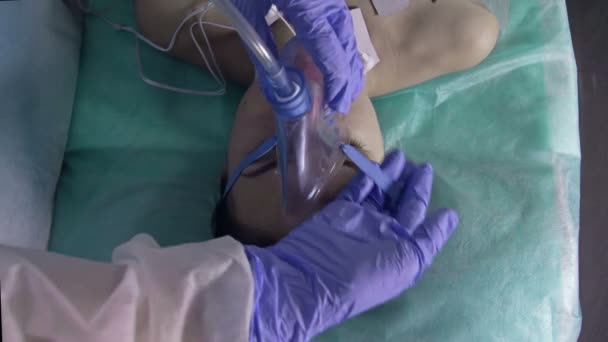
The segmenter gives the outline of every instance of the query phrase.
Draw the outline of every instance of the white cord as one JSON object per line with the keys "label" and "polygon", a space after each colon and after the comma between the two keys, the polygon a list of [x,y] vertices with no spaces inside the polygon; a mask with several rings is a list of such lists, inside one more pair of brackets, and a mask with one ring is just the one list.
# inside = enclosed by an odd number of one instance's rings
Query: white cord
{"label": "white cord", "polygon": [[[151,79],[144,74],[141,62],[139,40],[136,41],[136,46],[137,62],[140,76],[144,82],[152,86],[171,91],[187,94],[209,96],[220,96],[226,94],[226,82],[214,56],[210,43],[204,29],[203,24],[228,29],[232,29],[231,27],[201,20],[203,13],[197,22],[192,23],[189,29],[191,38],[195,45],[199,54],[213,79],[219,84],[219,88],[216,90],[201,91],[197,90],[185,89],[167,85]],[[211,65],[205,55],[199,43],[194,34],[194,29],[197,25],[200,29],[209,51],[211,61]]]}
{"label": "white cord", "polygon": [[[82,0],[78,0],[78,5],[81,11],[87,14],[95,16],[106,22],[116,30],[129,32],[136,37],[136,59],[139,71],[139,75],[145,83],[161,89],[187,94],[207,96],[217,96],[224,95],[226,91],[226,82],[219,68],[207,36],[204,29],[203,25],[209,25],[231,30],[235,29],[231,27],[202,20],[203,18],[213,5],[211,1],[200,8],[189,14],[182,20],[174,32],[167,47],[160,46],[148,39],[132,27],[114,22],[101,14],[91,10],[90,7],[84,7]],[[190,28],[190,36],[198,51],[204,63],[214,80],[219,84],[219,88],[215,90],[195,90],[168,85],[151,79],[144,74],[141,61],[140,44],[141,40],[150,46],[162,52],[167,52],[173,49],[179,33],[188,20],[198,15],[199,16],[197,21],[191,24]],[[210,64],[194,34],[194,26],[198,26],[207,45],[211,60]]]}

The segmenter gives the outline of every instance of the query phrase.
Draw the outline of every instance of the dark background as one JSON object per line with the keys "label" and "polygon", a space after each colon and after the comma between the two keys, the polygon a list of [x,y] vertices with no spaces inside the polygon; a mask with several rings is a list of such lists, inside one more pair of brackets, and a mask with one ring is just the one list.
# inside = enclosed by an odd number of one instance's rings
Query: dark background
{"label": "dark background", "polygon": [[578,69],[579,85],[580,133],[582,153],[581,182],[581,221],[579,255],[580,275],[580,294],[583,316],[582,330],[579,342],[608,342],[608,202],[605,198],[608,194],[608,0],[566,0]]}

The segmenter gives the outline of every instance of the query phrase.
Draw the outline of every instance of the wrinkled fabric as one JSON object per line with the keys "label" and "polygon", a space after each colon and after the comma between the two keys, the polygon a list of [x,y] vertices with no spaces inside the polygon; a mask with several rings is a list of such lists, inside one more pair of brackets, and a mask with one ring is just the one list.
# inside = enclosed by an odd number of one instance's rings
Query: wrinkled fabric
{"label": "wrinkled fabric", "polygon": [[2,336],[5,341],[22,342],[38,340],[64,342],[115,342],[154,342],[179,341],[190,342],[211,341],[224,342],[249,341],[249,331],[253,294],[253,286],[249,265],[242,246],[230,237],[201,243],[161,249],[149,236],[141,235],[115,250],[113,264],[95,262],[48,253],[0,246],[0,275],[2,307]]}
{"label": "wrinkled fabric", "polygon": [[363,64],[359,55],[355,38],[352,18],[343,0],[265,0],[261,1],[241,0],[231,0],[260,35],[273,50],[277,51],[267,24],[266,15],[273,4],[278,8],[293,27],[296,33],[319,67],[324,76],[325,92],[328,104],[334,110],[341,113],[348,113],[352,102],[360,92],[364,84],[363,77]]}
{"label": "wrinkled fabric", "polygon": [[[315,341],[524,341],[574,341],[579,333],[581,321],[578,294],[579,161],[576,71],[564,1],[560,0],[512,1],[507,11],[496,13],[504,22],[497,47],[481,65],[373,100],[388,148],[403,148],[414,161],[429,161],[434,167],[433,209],[441,205],[457,209],[461,220],[459,227],[415,287],[396,299],[352,319],[317,337]],[[51,247],[56,251],[108,261],[113,248],[140,232],[147,232],[165,246],[210,238],[210,216],[220,195],[220,181],[226,146],[242,90],[231,86],[226,97],[196,97],[164,92],[143,84],[137,73],[132,36],[114,31],[97,19],[87,18],[76,100],[66,158],[58,189]],[[143,63],[158,79],[173,80],[188,88],[214,84],[198,69],[143,48]],[[112,18],[127,24],[134,24],[130,2],[98,1]],[[504,1],[487,1],[489,9],[504,9]]]}
{"label": "wrinkled fabric", "polygon": [[80,50],[81,26],[61,1],[46,1],[22,0],[22,1],[0,1],[0,213],[0,244],[40,249],[45,249],[49,240],[55,191],[60,172],[69,129],[76,86]]}
{"label": "wrinkled fabric", "polygon": [[255,301],[252,322],[252,341],[306,341],[324,330],[393,298],[414,285],[447,241],[458,223],[458,215],[452,210],[441,210],[427,217],[427,206],[430,201],[432,184],[432,168],[427,164],[418,166],[406,160],[402,152],[392,152],[384,162],[381,169],[391,180],[399,198],[391,199],[374,184],[372,179],[360,173],[336,199],[309,220],[297,227],[279,242],[268,248],[246,246],[246,252],[251,264],[255,287]]}

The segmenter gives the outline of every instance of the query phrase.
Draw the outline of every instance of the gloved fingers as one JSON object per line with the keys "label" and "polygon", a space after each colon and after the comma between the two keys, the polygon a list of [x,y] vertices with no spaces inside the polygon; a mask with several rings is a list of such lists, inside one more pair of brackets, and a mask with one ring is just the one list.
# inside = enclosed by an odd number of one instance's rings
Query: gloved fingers
{"label": "gloved fingers", "polygon": [[322,30],[323,34],[318,34],[314,37],[307,37],[304,42],[324,77],[325,95],[330,108],[339,113],[348,113],[350,109],[350,103],[345,104],[344,98],[348,96],[348,84],[351,77],[350,65],[345,61],[349,61],[348,57],[336,35],[327,21],[323,21],[324,30]]}
{"label": "gloved fingers", "polygon": [[414,229],[422,223],[426,215],[427,208],[431,198],[433,179],[433,170],[430,164],[425,163],[415,167],[413,172],[407,180],[404,188],[401,193],[396,212],[395,217],[402,227],[404,227],[409,234],[413,234]]}
{"label": "gloved fingers", "polygon": [[400,178],[404,171],[408,163],[404,153],[399,150],[393,150],[386,156],[381,166],[381,168],[385,174],[394,182],[395,182]]}
{"label": "gloved fingers", "polygon": [[369,194],[372,189],[373,189],[374,185],[373,181],[367,176],[362,172],[360,170],[357,174],[345,189],[344,188],[336,198],[357,203],[361,203]]}
{"label": "gloved fingers", "polygon": [[347,113],[350,109],[351,104],[360,93],[364,84],[364,71],[363,62],[359,54],[355,37],[353,33],[354,27],[351,15],[347,7],[345,5],[342,10],[338,11],[334,14],[328,16],[328,21],[333,28],[337,36],[348,59],[347,63],[350,67],[350,78],[347,84],[346,92],[344,97],[335,99],[329,98],[330,107],[335,110],[342,113]]}
{"label": "gloved fingers", "polygon": [[410,181],[412,175],[416,169],[416,164],[410,160],[406,160],[406,165],[398,179],[392,184],[387,192],[388,201],[385,208],[391,216],[396,217],[397,210],[406,186]]}
{"label": "gloved fingers", "polygon": [[349,82],[362,82],[362,80],[355,80],[349,63],[350,59],[336,33],[324,14],[324,17],[313,22],[303,21],[292,22],[296,32],[311,55],[324,76],[325,90],[326,92],[325,96],[331,109],[341,113],[349,113],[351,102],[349,91]]}
{"label": "gloved fingers", "polygon": [[441,249],[445,244],[458,224],[459,220],[457,213],[451,209],[441,209],[426,219],[413,233],[412,237],[414,241],[418,246],[421,253],[421,263],[426,267],[430,264],[433,258]]}
{"label": "gloved fingers", "polygon": [[[359,172],[346,188],[337,196],[337,198],[359,203],[367,199],[374,203],[378,210],[381,210],[383,207],[385,195],[381,190],[376,187],[372,179],[368,177],[363,173]],[[392,180],[395,181],[399,178],[407,164],[405,156],[402,151],[393,151],[386,156],[381,166],[382,171]]]}
{"label": "gloved fingers", "polygon": [[356,40],[353,33],[354,27],[352,19],[347,7],[343,5],[343,7],[330,14],[327,18],[329,23],[334,30],[339,41],[340,41],[341,45],[345,51],[357,51]]}
{"label": "gloved fingers", "polygon": [[[403,152],[395,149],[386,156],[381,166],[382,171],[390,180],[394,185],[397,183],[408,164],[405,156]],[[387,200],[387,195],[383,190],[376,186],[375,186],[370,193],[366,201],[373,205],[378,211],[383,211]]]}
{"label": "gloved fingers", "polygon": [[274,0],[278,8],[284,13],[324,76],[326,94],[325,95],[331,109],[341,113],[348,113],[353,99],[359,93],[363,86],[363,63],[358,57],[358,52],[353,32],[354,28],[346,3],[342,0]]}

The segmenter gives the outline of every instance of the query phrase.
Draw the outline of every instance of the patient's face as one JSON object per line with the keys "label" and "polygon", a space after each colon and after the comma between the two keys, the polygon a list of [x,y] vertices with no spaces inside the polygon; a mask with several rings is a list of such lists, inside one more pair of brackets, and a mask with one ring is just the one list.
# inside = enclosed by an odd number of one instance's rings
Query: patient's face
{"label": "patient's face", "polygon": [[[284,236],[295,226],[307,217],[289,218],[283,214],[280,178],[277,167],[276,151],[273,151],[245,169],[233,187],[227,200],[227,211],[242,229],[238,233],[246,242],[259,243],[272,243]],[[275,125],[271,108],[263,96],[258,86],[254,84],[249,89],[241,101],[231,135],[228,150],[226,170],[229,176],[244,158],[265,139],[275,135]],[[343,118],[343,124],[349,137],[348,142],[360,147],[362,152],[370,159],[379,162],[384,158],[383,142],[376,115],[368,96],[364,92],[353,104],[351,112]],[[316,209],[320,209],[334,198],[358,171],[355,166],[347,162],[336,170],[329,183],[314,204]]]}

